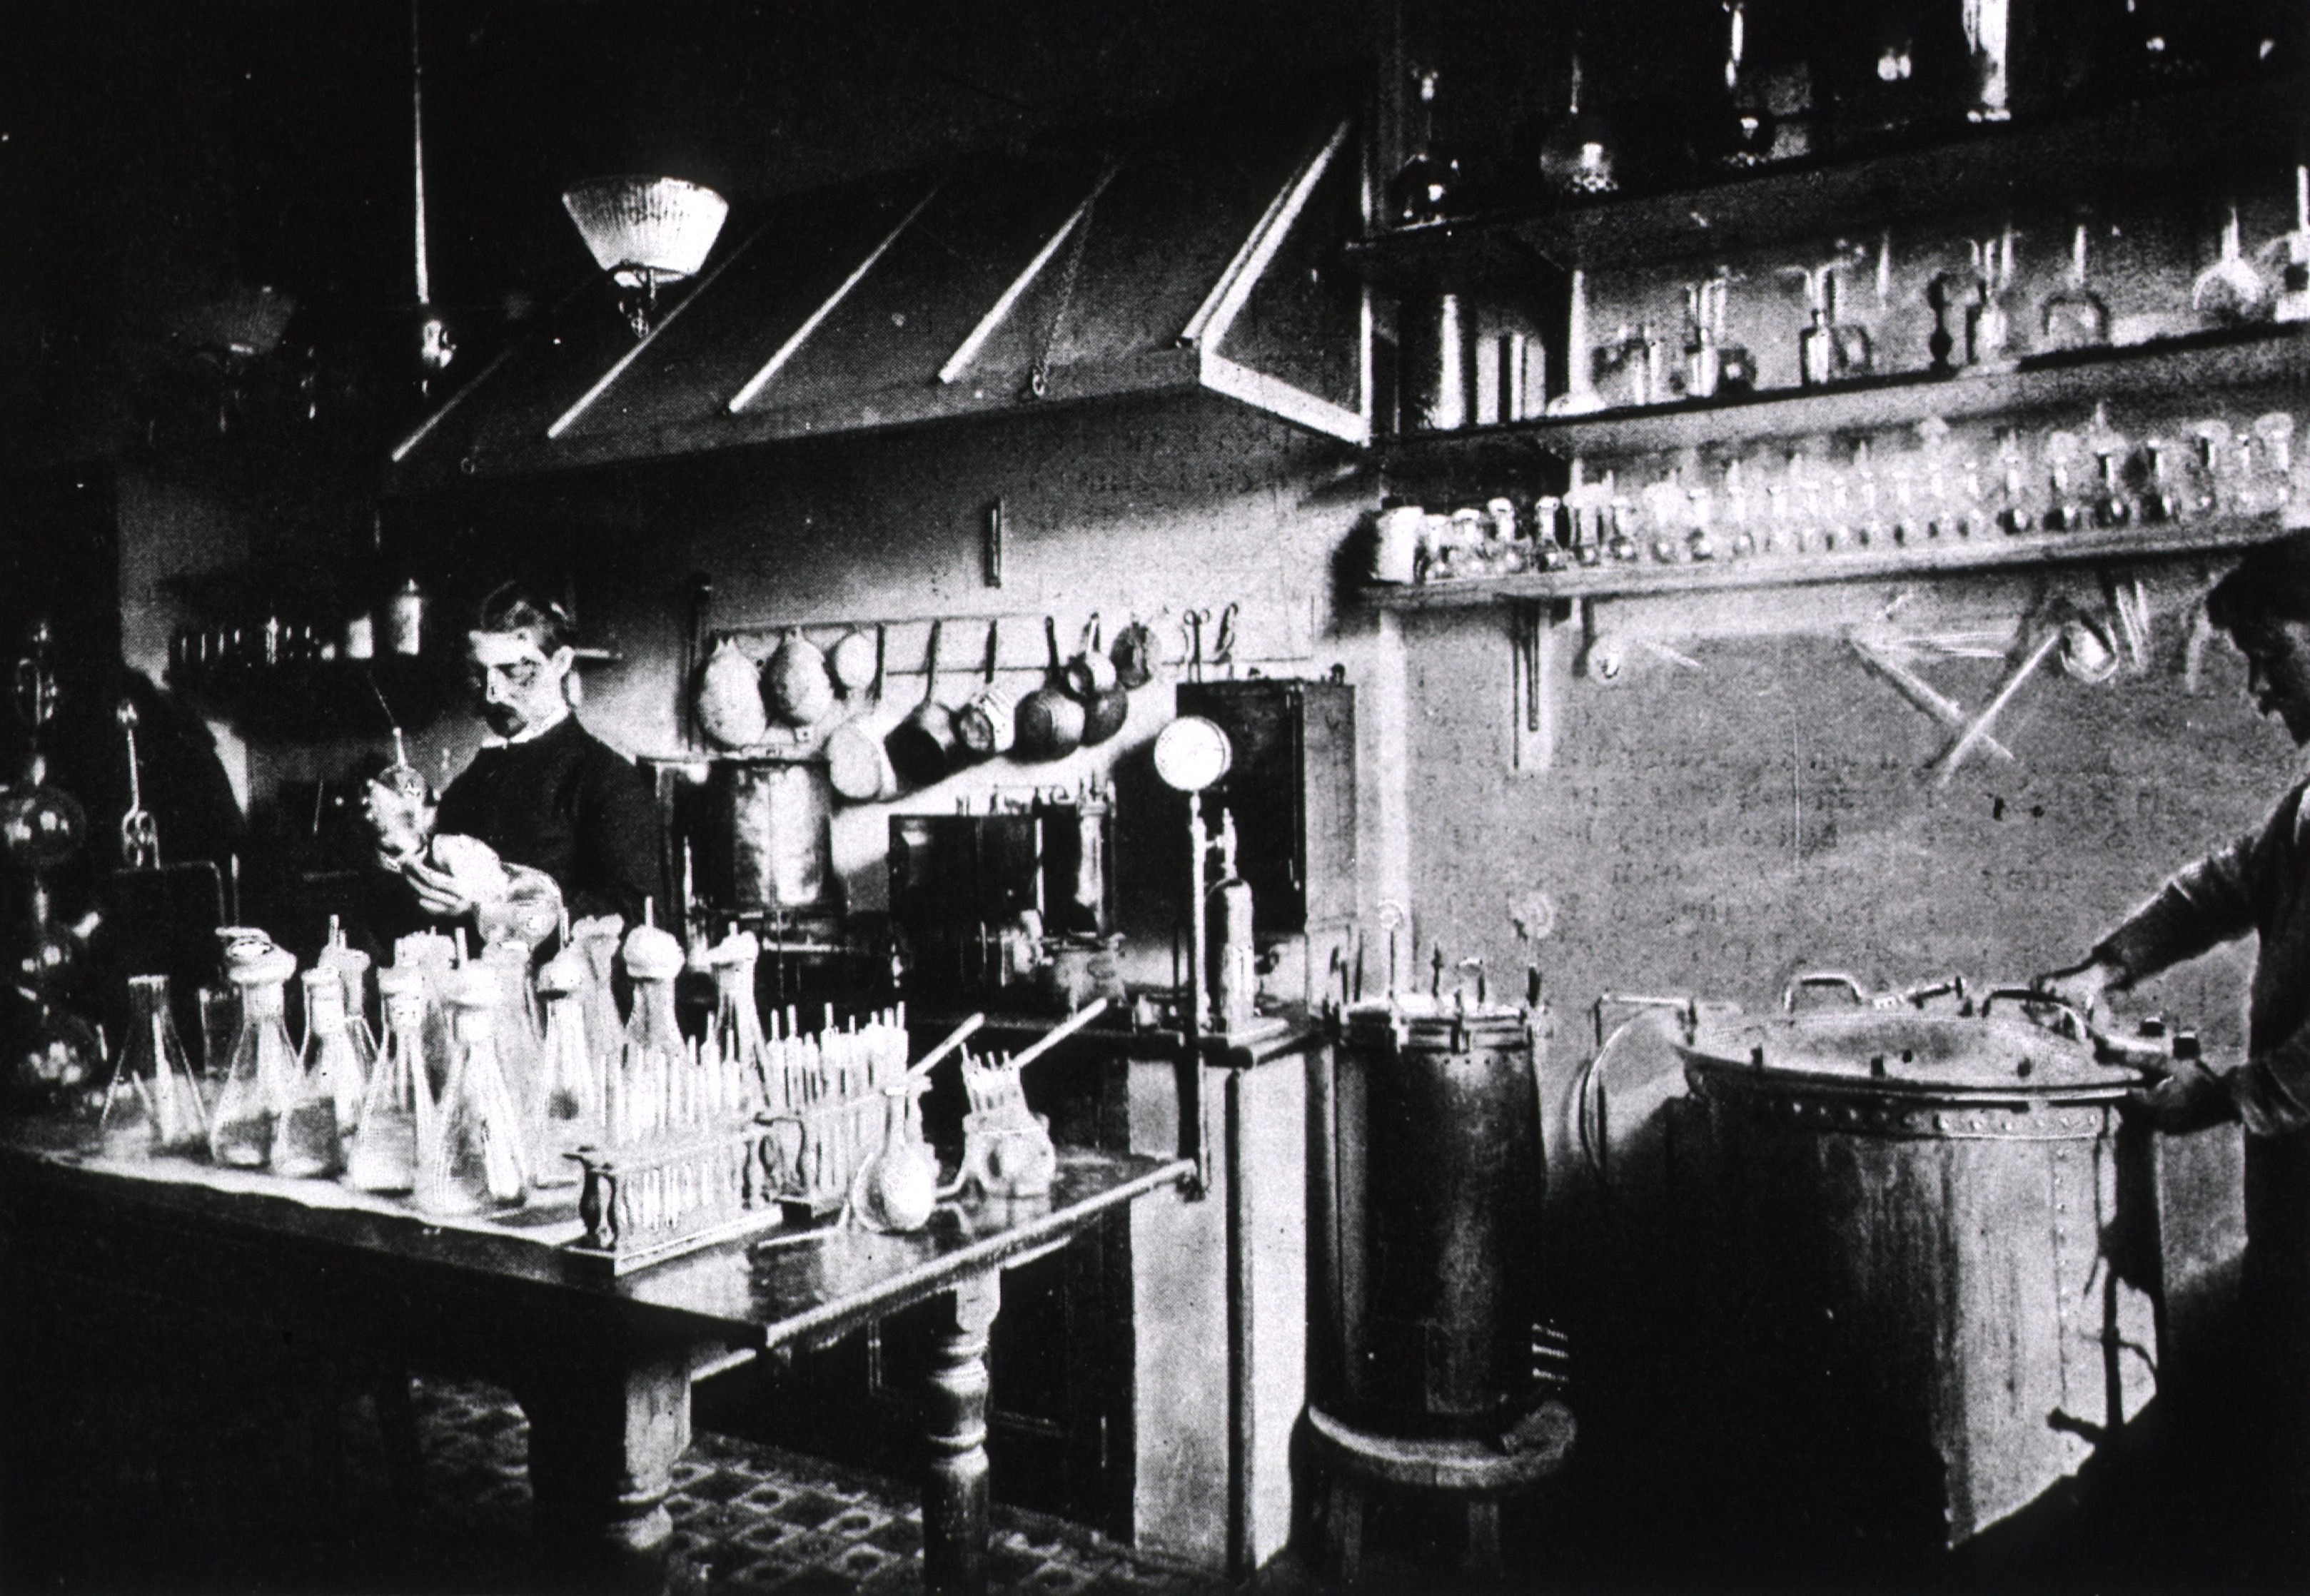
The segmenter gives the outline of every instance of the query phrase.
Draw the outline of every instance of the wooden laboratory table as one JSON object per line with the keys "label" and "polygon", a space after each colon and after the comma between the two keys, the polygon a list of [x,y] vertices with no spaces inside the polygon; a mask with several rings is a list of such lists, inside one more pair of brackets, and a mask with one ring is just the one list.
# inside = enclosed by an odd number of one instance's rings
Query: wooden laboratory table
{"label": "wooden laboratory table", "polygon": [[260,1315],[289,1334],[507,1385],[528,1415],[534,1520],[541,1546],[571,1583],[633,1590],[664,1586],[672,1528],[664,1503],[690,1436],[690,1381],[754,1351],[829,1342],[872,1319],[941,1295],[951,1299],[925,1400],[925,1581],[931,1591],[980,1593],[986,1588],[986,1348],[1005,1270],[1055,1251],[1102,1217],[1190,1175],[1190,1163],[1062,1149],[1055,1191],[1033,1201],[978,1200],[942,1209],[925,1233],[901,1237],[854,1230],[803,1244],[729,1243],[612,1280],[575,1269],[558,1249],[580,1230],[570,1206],[533,1208],[500,1219],[441,1223],[331,1183],[296,1181],[167,1158],[135,1165],[83,1158],[44,1145],[37,1129],[0,1129],[0,1290],[37,1290],[42,1277],[91,1279],[173,1304]]}

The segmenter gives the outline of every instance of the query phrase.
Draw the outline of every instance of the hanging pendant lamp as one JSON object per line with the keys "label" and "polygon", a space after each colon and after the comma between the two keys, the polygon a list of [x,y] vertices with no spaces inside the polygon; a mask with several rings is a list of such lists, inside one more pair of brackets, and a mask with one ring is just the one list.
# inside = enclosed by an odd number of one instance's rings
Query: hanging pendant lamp
{"label": "hanging pendant lamp", "polygon": [[564,192],[562,202],[598,266],[618,285],[621,303],[638,338],[647,336],[654,321],[658,286],[689,278],[699,271],[717,238],[728,211],[727,202],[713,189],[674,178],[608,177],[583,182]]}

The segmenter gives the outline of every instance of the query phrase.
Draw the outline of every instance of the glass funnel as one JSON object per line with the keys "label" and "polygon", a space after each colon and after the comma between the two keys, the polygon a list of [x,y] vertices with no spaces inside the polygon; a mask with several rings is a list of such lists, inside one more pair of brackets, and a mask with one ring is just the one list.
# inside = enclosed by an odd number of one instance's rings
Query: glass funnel
{"label": "glass funnel", "polygon": [[130,1026],[107,1095],[100,1123],[100,1147],[109,1157],[138,1157],[160,1154],[190,1155],[206,1148],[207,1117],[191,1067],[170,1010],[169,978],[163,975],[144,975],[129,977]]}
{"label": "glass funnel", "polygon": [[285,985],[296,970],[295,956],[273,946],[235,948],[226,973],[239,993],[240,1027],[210,1123],[210,1150],[216,1163],[244,1168],[265,1167],[271,1155],[278,1124],[300,1097],[303,1084],[297,1052],[284,1026]]}
{"label": "glass funnel", "polygon": [[384,1028],[380,1049],[361,1103],[358,1124],[348,1150],[346,1179],[357,1189],[381,1193],[411,1193],[415,1184],[420,1128],[432,1106],[424,1080],[425,978],[419,969],[396,967],[378,971],[378,983],[384,1011]]}

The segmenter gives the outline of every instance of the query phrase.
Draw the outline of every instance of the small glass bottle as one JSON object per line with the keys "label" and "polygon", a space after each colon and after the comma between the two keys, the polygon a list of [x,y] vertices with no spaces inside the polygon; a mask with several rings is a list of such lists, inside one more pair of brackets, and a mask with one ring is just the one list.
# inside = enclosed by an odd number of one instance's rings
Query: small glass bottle
{"label": "small glass bottle", "polygon": [[190,1155],[204,1149],[208,1140],[206,1116],[193,1071],[170,1011],[169,980],[165,975],[141,975],[128,978],[131,1025],[100,1117],[100,1143],[107,1157],[139,1157],[161,1154]]}
{"label": "small glass bottle", "polygon": [[2241,508],[2250,514],[2272,514],[2285,509],[2293,500],[2292,443],[2295,428],[2294,416],[2285,412],[2270,412],[2257,418],[2250,429],[2251,446],[2241,453],[2248,464]]}
{"label": "small glass bottle", "polygon": [[415,967],[392,967],[378,972],[378,984],[384,1011],[383,1037],[347,1158],[347,1183],[363,1191],[395,1194],[410,1193],[414,1186],[421,1132],[433,1107],[425,1081],[423,1043],[427,1004],[424,975]]}
{"label": "small glass bottle", "polygon": [[2141,499],[2141,517],[2144,524],[2167,524],[2181,519],[2184,513],[2184,502],[2170,479],[2167,462],[2172,447],[2165,439],[2151,438],[2143,443],[2145,482]]}
{"label": "small glass bottle", "polygon": [[265,1167],[274,1147],[276,1129],[300,1095],[302,1084],[296,1051],[285,1027],[285,985],[297,969],[293,954],[268,946],[230,959],[227,974],[239,993],[240,1026],[224,1081],[211,1116],[210,1149],[216,1163],[248,1169]]}
{"label": "small glass bottle", "polygon": [[2197,423],[2193,429],[2193,452],[2184,500],[2193,517],[2218,515],[2233,509],[2229,476],[2232,435],[2228,422],[2216,418]]}
{"label": "small glass bottle", "polygon": [[2076,434],[2057,430],[2048,436],[2042,449],[2049,491],[2040,523],[2047,532],[2063,533],[2082,530],[2087,524],[2087,512],[2074,492],[2072,477],[2081,447]]}
{"label": "small glass bottle", "polygon": [[342,1171],[343,1123],[340,1118],[340,1104],[349,1097],[356,1114],[362,1083],[343,1031],[341,982],[334,971],[308,969],[303,977],[307,1012],[307,1037],[294,1091],[285,1112],[276,1120],[269,1162],[274,1173],[297,1178],[328,1177]]}
{"label": "small glass bottle", "polygon": [[497,976],[483,965],[461,967],[450,983],[449,995],[453,1011],[454,1054],[448,1080],[420,1143],[414,1201],[424,1211],[453,1217],[519,1206],[525,1200],[527,1179],[521,1158],[519,1118],[499,1066],[495,1029],[501,996]]}
{"label": "small glass bottle", "polygon": [[2003,469],[1998,487],[1998,530],[2012,539],[2037,530],[2037,514],[2021,488],[2021,437],[2010,431],[1998,443],[1998,463]]}

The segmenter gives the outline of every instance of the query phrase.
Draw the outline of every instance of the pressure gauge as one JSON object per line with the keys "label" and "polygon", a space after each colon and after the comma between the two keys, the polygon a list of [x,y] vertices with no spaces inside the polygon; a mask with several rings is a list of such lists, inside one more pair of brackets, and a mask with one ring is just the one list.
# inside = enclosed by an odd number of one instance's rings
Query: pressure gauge
{"label": "pressure gauge", "polygon": [[1201,793],[1226,775],[1232,764],[1232,746],[1225,732],[1215,723],[1201,716],[1186,716],[1175,719],[1157,737],[1152,753],[1157,773],[1165,785],[1184,793]]}

